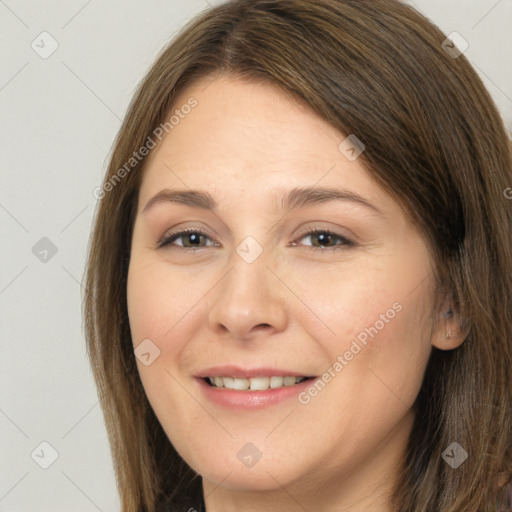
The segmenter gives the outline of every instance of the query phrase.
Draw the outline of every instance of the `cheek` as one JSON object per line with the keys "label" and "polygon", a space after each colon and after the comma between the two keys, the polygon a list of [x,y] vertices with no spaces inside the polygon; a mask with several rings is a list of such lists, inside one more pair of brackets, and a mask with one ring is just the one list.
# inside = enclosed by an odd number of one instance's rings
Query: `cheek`
{"label": "cheek", "polygon": [[194,310],[190,304],[196,294],[180,292],[181,281],[175,278],[176,272],[169,276],[169,270],[156,263],[149,263],[133,258],[129,268],[127,286],[127,296],[129,321],[133,344],[137,352],[138,345],[146,343],[148,339],[157,346],[158,356],[148,365],[143,364],[138,359],[137,366],[142,384],[152,408],[170,438],[179,438],[180,429],[176,432],[176,425],[184,426],[183,431],[188,432],[194,425],[200,412],[191,407],[190,394],[184,387],[183,377],[177,373],[177,362],[190,337],[189,328],[194,319]]}
{"label": "cheek", "polygon": [[[330,426],[326,434],[334,445],[342,438],[346,440],[344,448],[339,454],[338,462],[362,455],[366,446],[370,452],[373,445],[383,440],[408,413],[420,388],[429,353],[429,345],[421,342],[421,333],[412,329],[417,319],[414,305],[406,302],[401,308],[386,295],[382,301],[375,299],[365,305],[364,313],[360,313],[358,326],[350,329],[333,343],[329,343],[329,357],[331,364],[320,377],[321,384],[311,393],[301,397],[305,412],[309,417],[324,417]],[[335,330],[342,332],[345,328],[343,324],[352,321],[349,317],[338,318]],[[387,311],[387,321],[382,319]]]}
{"label": "cheek", "polygon": [[188,287],[184,284],[187,280],[180,277],[180,272],[170,273],[169,268],[162,267],[160,263],[145,263],[134,258],[130,264],[128,275],[127,290],[128,314],[133,344],[136,345],[146,338],[160,340],[172,335],[172,331],[181,319],[185,317],[192,309],[194,293],[190,289],[190,280],[188,280]]}
{"label": "cheek", "polygon": [[355,418],[372,421],[372,418],[387,418],[391,423],[396,415],[402,414],[412,406],[421,386],[426,365],[430,354],[431,348],[423,327],[421,307],[415,302],[406,297],[393,301],[397,295],[386,295],[384,300],[367,304],[364,322],[355,329],[346,340],[343,353],[344,367],[342,371],[346,379],[345,386],[339,381],[339,393],[345,393],[349,389],[351,398],[346,401],[347,408],[356,408]]}
{"label": "cheek", "polygon": [[189,348],[190,342],[195,336],[195,330],[205,322],[199,317],[201,310],[198,301],[208,288],[202,284],[191,288],[190,283],[201,283],[205,280],[195,280],[188,270],[182,271],[173,270],[165,263],[134,257],[130,263],[127,282],[127,298],[129,322],[133,346],[137,355],[138,347],[149,346],[152,358],[154,353],[159,355],[148,365],[143,364],[139,358],[137,362],[140,378],[155,412],[159,415],[160,408],[166,404],[173,404],[175,413],[180,409],[180,405],[188,401],[182,395],[183,375],[179,374],[179,363]]}
{"label": "cheek", "polygon": [[427,333],[424,308],[418,302],[403,300],[402,309],[392,321],[385,327],[386,333],[382,343],[375,343],[372,347],[368,368],[374,375],[378,382],[376,384],[386,388],[390,395],[407,407],[412,407],[423,380],[425,370],[432,348]]}
{"label": "cheek", "polygon": [[324,317],[335,334],[324,336],[324,344],[331,363],[326,376],[332,383],[327,384],[333,393],[325,393],[325,407],[331,399],[353,413],[354,422],[363,421],[360,426],[364,432],[364,421],[372,421],[373,415],[399,414],[412,405],[420,388],[431,348],[427,333],[427,297],[430,291],[427,281],[417,288],[416,279],[397,279],[393,273],[368,273],[360,279],[352,276],[339,283],[340,291],[332,305],[324,304]]}

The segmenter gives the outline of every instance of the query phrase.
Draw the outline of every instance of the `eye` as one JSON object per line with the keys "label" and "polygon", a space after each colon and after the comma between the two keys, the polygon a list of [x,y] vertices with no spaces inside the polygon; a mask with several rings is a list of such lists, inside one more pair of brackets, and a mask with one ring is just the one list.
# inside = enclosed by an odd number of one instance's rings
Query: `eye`
{"label": "eye", "polygon": [[[159,248],[165,246],[172,245],[176,245],[181,246],[185,249],[192,249],[192,250],[204,248],[205,246],[200,245],[202,240],[203,242],[206,238],[212,240],[207,234],[200,230],[191,228],[175,233],[169,235],[164,237],[157,245]],[[177,244],[173,244],[174,240],[182,239],[187,243]],[[218,245],[216,242],[210,245]],[[189,243],[192,245],[187,245]]]}
{"label": "eye", "polygon": [[[181,247],[185,250],[190,249],[194,250],[204,248],[208,246],[218,246],[220,245],[204,232],[200,230],[192,228],[175,233],[166,236],[157,244],[158,248],[166,246],[176,246]],[[317,239],[319,246],[312,245],[310,249],[324,251],[341,250],[345,247],[354,247],[356,243],[343,235],[339,234],[327,229],[320,229],[316,228],[301,235],[300,239],[308,238],[312,241]],[[205,245],[201,244],[206,241],[211,239],[213,243]],[[174,242],[182,238],[182,244],[175,244]],[[292,245],[296,246],[295,241]],[[338,240],[338,244],[334,243]]]}
{"label": "eye", "polygon": [[[320,229],[316,228],[303,234],[300,239],[308,238],[312,241],[314,240],[318,241],[319,246],[312,245],[310,249],[314,250],[327,251],[342,250],[346,247],[353,247],[357,244],[352,240],[342,235],[327,229]],[[336,239],[341,243],[336,245],[332,245]]]}

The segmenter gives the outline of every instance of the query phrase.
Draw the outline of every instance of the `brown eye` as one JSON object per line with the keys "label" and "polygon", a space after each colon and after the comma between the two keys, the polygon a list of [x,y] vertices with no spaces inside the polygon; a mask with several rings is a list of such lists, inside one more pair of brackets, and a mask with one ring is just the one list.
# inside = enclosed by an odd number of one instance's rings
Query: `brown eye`
{"label": "brown eye", "polygon": [[[158,243],[158,247],[177,245],[186,249],[198,249],[206,247],[208,245],[200,245],[207,239],[211,239],[207,234],[201,231],[197,230],[190,229],[179,232],[166,236],[162,241]],[[181,239],[184,241],[180,244],[174,244],[175,241]],[[209,245],[215,245],[214,243]]]}
{"label": "brown eye", "polygon": [[[313,241],[312,248],[314,250],[326,251],[333,250],[340,250],[347,246],[356,246],[355,242],[342,235],[326,229],[314,229],[302,235],[300,239],[308,238]],[[318,245],[315,245],[314,241],[318,241]],[[341,243],[336,244],[336,240]]]}
{"label": "brown eye", "polygon": [[[167,235],[163,240],[158,243],[158,247],[181,247],[184,249],[201,249],[210,246],[219,246],[215,241],[204,232],[194,229],[190,229]],[[324,229],[315,229],[303,234],[300,239],[308,238],[312,241],[311,250],[324,251],[341,250],[347,247],[351,247],[357,244],[343,235]],[[212,244],[202,244],[208,240],[212,240]],[[182,239],[182,243],[175,244],[175,241]]]}

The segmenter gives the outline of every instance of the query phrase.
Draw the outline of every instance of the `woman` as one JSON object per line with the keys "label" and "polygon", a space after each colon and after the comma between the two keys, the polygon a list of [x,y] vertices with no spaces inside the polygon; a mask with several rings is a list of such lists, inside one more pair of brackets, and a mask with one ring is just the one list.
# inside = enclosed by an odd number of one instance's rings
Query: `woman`
{"label": "woman", "polygon": [[409,7],[393,0],[235,0],[199,15],[163,51],[139,87],[118,136],[102,189],[90,247],[84,300],[88,348],[110,437],[123,511],[228,510],[459,512],[509,510],[505,497],[506,485],[512,483],[512,386],[509,372],[512,362],[512,209],[507,191],[512,182],[512,149],[497,108],[469,63],[435,26]]}

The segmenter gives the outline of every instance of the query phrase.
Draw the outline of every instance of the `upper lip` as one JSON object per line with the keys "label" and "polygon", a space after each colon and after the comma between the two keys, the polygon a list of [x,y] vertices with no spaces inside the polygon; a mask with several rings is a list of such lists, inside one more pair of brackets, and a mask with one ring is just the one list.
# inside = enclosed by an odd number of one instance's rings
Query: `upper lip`
{"label": "upper lip", "polygon": [[312,374],[306,374],[292,370],[288,370],[278,368],[262,367],[244,368],[234,365],[226,365],[222,366],[217,366],[208,368],[198,373],[196,377],[202,378],[211,377],[223,377],[244,378],[248,379],[251,378],[260,377],[283,376],[310,377]]}

